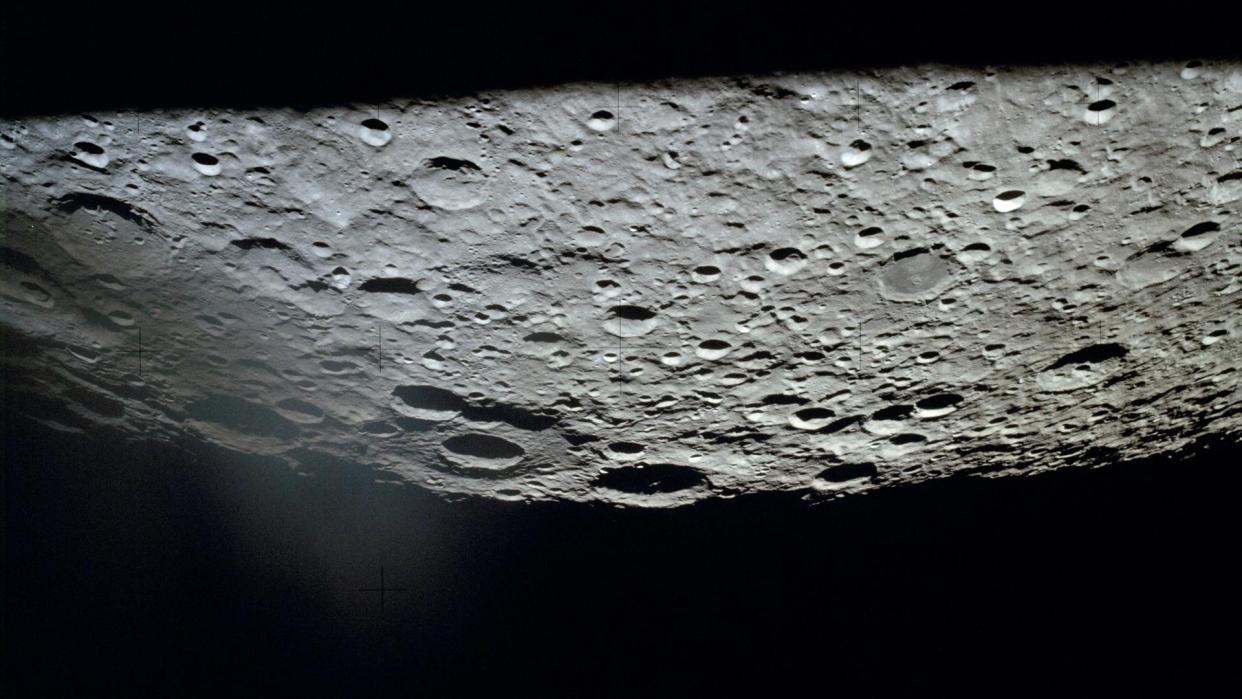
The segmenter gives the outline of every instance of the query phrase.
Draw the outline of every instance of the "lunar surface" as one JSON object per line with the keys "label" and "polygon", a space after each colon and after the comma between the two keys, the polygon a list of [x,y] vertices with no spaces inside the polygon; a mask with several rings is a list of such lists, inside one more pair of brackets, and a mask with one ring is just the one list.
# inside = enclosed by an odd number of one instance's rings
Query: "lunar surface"
{"label": "lunar surface", "polygon": [[510,500],[570,500],[659,507],[762,491],[795,491],[830,498],[959,474],[999,477],[1111,463],[1183,449],[1205,434],[1236,440],[1242,431],[1237,365],[1242,258],[1242,64],[1196,63],[968,69],[930,66],[873,72],[715,78],[617,86],[596,84],[311,109],[134,111],[30,117],[0,122],[3,232],[0,285],[6,391],[31,418],[66,433],[114,430],[157,445],[203,444],[267,456],[312,478],[330,469],[362,469],[381,481]]}

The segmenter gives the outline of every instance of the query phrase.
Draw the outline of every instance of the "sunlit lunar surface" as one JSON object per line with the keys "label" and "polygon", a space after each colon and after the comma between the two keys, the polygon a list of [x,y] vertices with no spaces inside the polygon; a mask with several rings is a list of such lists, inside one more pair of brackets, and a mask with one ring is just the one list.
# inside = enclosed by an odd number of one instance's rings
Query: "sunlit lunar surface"
{"label": "sunlit lunar surface", "polygon": [[973,70],[932,67],[873,73],[714,79],[625,86],[587,85],[336,108],[160,111],[65,115],[0,122],[4,236],[1,285],[7,383],[35,419],[63,431],[117,430],[155,442],[203,441],[283,460],[312,478],[324,468],[367,469],[378,479],[504,499],[562,499],[657,507],[767,490],[799,490],[830,497],[961,473],[995,476],[1115,462],[1181,448],[1199,435],[1238,435],[1238,306],[1242,260],[1238,208],[1242,193],[1242,65],[1198,63]]}

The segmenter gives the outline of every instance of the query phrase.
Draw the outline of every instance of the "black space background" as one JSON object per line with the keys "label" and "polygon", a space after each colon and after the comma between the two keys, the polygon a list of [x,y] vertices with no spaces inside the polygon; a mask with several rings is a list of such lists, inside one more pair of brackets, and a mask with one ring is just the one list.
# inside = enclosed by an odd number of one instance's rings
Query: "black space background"
{"label": "black space background", "polygon": [[[490,686],[510,695],[736,694],[754,680],[791,682],[819,692],[857,683],[923,690],[935,679],[985,681],[993,692],[1008,694],[1036,683],[1077,691],[1084,676],[1100,686],[1237,682],[1238,446],[1220,443],[1193,460],[1148,462],[1011,480],[957,479],[812,508],[795,496],[756,496],[657,513],[559,505],[518,506],[474,501],[452,503],[414,489],[376,486],[367,475],[342,470],[311,481],[259,460],[216,451],[189,455],[99,435],[90,441],[50,434],[20,417],[26,407],[6,391],[3,402],[3,682],[7,696],[473,695]],[[589,4],[385,8],[370,2],[276,11],[258,3],[242,9],[206,3],[136,12],[29,4],[4,11],[0,109],[11,115],[179,105],[303,105],[561,82],[875,66],[938,60],[972,65],[1238,57],[1237,18],[1207,4],[1153,10],[1139,5],[823,6],[813,12],[770,4]],[[410,588],[379,605],[357,589],[375,584],[381,563],[391,584]]]}

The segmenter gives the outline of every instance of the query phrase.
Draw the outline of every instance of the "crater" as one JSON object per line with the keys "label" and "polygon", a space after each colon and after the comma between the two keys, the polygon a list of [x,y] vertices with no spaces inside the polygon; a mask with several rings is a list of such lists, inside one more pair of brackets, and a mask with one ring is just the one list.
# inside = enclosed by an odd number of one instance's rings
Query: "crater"
{"label": "crater", "polygon": [[909,417],[914,411],[914,407],[907,404],[896,404],[879,410],[872,414],[871,419],[875,420],[890,421],[903,420]]}
{"label": "crater", "polygon": [[392,136],[388,124],[381,120],[376,118],[369,118],[361,122],[358,133],[360,139],[368,145],[375,147],[382,147],[392,140]]}
{"label": "crater", "polygon": [[692,277],[694,281],[701,283],[708,283],[717,280],[721,275],[721,269],[713,265],[702,265],[695,268],[692,272]]}
{"label": "crater", "polygon": [[485,423],[502,422],[518,429],[533,431],[543,431],[555,425],[559,420],[557,415],[538,412],[515,406],[502,403],[490,403],[482,405],[474,405],[466,404],[461,409],[462,418],[472,422]]}
{"label": "crater", "polygon": [[805,267],[807,263],[807,256],[801,250],[791,247],[784,247],[771,251],[765,260],[765,267],[769,271],[787,276],[796,273]]}
{"label": "crater", "polygon": [[914,413],[915,407],[908,404],[895,404],[876,411],[864,422],[864,429],[871,434],[882,435],[891,435],[897,433],[906,428],[906,422]]}
{"label": "crater", "polygon": [[604,110],[597,110],[591,114],[587,122],[587,127],[594,131],[601,132],[612,130],[616,125],[617,121],[614,115],[610,111]]}
{"label": "crater", "polygon": [[957,259],[964,264],[972,264],[983,260],[987,258],[992,254],[992,247],[986,243],[981,242],[977,242],[966,245],[957,255]]}
{"label": "crater", "polygon": [[1125,357],[1128,353],[1128,349],[1122,345],[1115,343],[1103,343],[1089,346],[1063,356],[1043,371],[1053,371],[1069,365],[1094,364]]}
{"label": "crater", "polygon": [[420,198],[433,207],[451,211],[459,211],[474,208],[486,199],[485,185],[486,177],[481,168],[472,161],[445,156],[439,156],[423,160],[411,179],[410,186]]}
{"label": "crater", "polygon": [[993,207],[997,212],[1004,213],[1015,211],[1022,207],[1025,202],[1025,192],[1018,190],[1007,190],[1001,192],[995,196],[992,202]]}
{"label": "crater", "polygon": [[952,281],[952,269],[949,262],[926,248],[918,248],[894,254],[881,268],[879,277],[881,292],[888,298],[901,301],[916,300],[928,300],[938,295],[948,288]]}
{"label": "crater", "polygon": [[80,141],[74,144],[74,151],[69,157],[89,167],[99,170],[101,170],[107,166],[109,162],[109,158],[106,153],[105,149],[92,142],[86,141]]}
{"label": "crater", "polygon": [[564,338],[559,334],[551,332],[534,332],[523,337],[523,341],[527,342],[548,344],[551,343],[559,343],[564,341]]}
{"label": "crater", "polygon": [[1117,343],[1104,343],[1089,346],[1063,356],[1040,372],[1036,378],[1036,383],[1044,390],[1052,392],[1062,392],[1076,390],[1100,383],[1120,365],[1115,361],[1124,358],[1128,353],[1127,348]]}
{"label": "crater", "polygon": [[851,143],[849,147],[843,150],[840,156],[841,163],[845,168],[850,169],[860,166],[870,160],[873,154],[871,145],[865,141],[861,140],[856,140]]}
{"label": "crater", "polygon": [[811,407],[799,410],[790,415],[789,420],[790,425],[797,429],[806,430],[819,430],[829,425],[835,415],[834,411],[821,407]]}
{"label": "crater", "polygon": [[1089,124],[1098,126],[1108,123],[1116,114],[1117,103],[1108,99],[1104,99],[1095,101],[1089,104],[1083,114],[1083,120]]}
{"label": "crater", "polygon": [[274,238],[264,238],[252,237],[243,239],[231,240],[230,244],[243,250],[252,250],[257,248],[286,251],[290,249],[288,245]]}
{"label": "crater", "polygon": [[466,471],[487,472],[505,471],[519,464],[526,454],[525,450],[519,445],[506,439],[492,435],[480,433],[468,433],[448,438],[441,443],[441,456],[445,461]]}
{"label": "crater", "polygon": [[196,171],[205,176],[215,176],[220,174],[222,170],[222,166],[219,160],[216,156],[200,152],[194,152],[191,157],[193,167]]}
{"label": "crater", "polygon": [[406,278],[393,277],[395,278],[376,278],[365,281],[358,288],[363,292],[413,295],[421,293],[417,281]]}
{"label": "crater", "polygon": [[944,416],[956,411],[958,406],[963,400],[962,396],[950,393],[942,393],[925,398],[915,402],[919,417],[926,419]]}
{"label": "crater", "polygon": [[641,457],[645,451],[645,446],[637,443],[624,441],[610,443],[607,448],[607,452],[609,457],[616,460],[635,460]]}
{"label": "crater", "polygon": [[60,211],[67,214],[71,214],[83,209],[108,212],[136,225],[145,230],[153,231],[157,221],[150,213],[138,207],[123,201],[107,196],[85,192],[74,192],[53,200],[53,205]]}
{"label": "crater", "polygon": [[661,463],[657,464],[627,466],[606,471],[596,478],[591,485],[595,487],[632,494],[649,495],[677,492],[703,486],[709,483],[705,475],[692,467],[682,465]]}
{"label": "crater", "polygon": [[717,339],[708,339],[699,343],[695,350],[695,354],[702,359],[712,361],[717,360],[722,358],[732,351],[733,348],[731,344],[725,341]]}
{"label": "crater", "polygon": [[1219,224],[1210,221],[1197,224],[1186,230],[1173,244],[1174,249],[1183,252],[1197,252],[1211,245],[1218,237],[1221,229]]}
{"label": "crater", "polygon": [[598,226],[586,225],[579,229],[573,239],[574,244],[578,247],[586,248],[597,247],[603,244],[606,240],[606,235],[604,230]]}
{"label": "crater", "polygon": [[238,397],[226,395],[212,395],[205,398],[193,401],[185,406],[185,413],[189,418],[222,426],[232,431],[245,434],[284,439],[291,439],[300,433],[296,425],[270,408],[250,402]]}
{"label": "crater", "polygon": [[847,463],[830,466],[819,473],[815,478],[823,484],[830,486],[841,487],[847,485],[856,485],[873,480],[878,474],[878,468],[872,463]]}
{"label": "crater", "polygon": [[[1184,253],[1178,251],[1177,246],[1178,241],[1161,241],[1144,249],[1128,256],[1122,266],[1116,273],[1116,278],[1122,286],[1135,291],[1151,286],[1166,283],[1180,276],[1184,269],[1184,262],[1180,259]],[[1197,244],[1192,236],[1189,245],[1193,246]]]}
{"label": "crater", "polygon": [[610,317],[603,324],[605,332],[622,337],[634,337],[644,335],[652,331],[658,325],[658,318],[656,312],[641,306],[631,305],[619,305],[611,308],[609,312]]}
{"label": "crater", "polygon": [[395,387],[392,392],[394,398],[393,407],[401,414],[418,419],[439,422],[453,419],[461,414],[468,406],[464,400],[450,391],[430,385],[407,385]]}
{"label": "crater", "polygon": [[878,247],[884,244],[885,240],[882,228],[872,226],[860,230],[855,236],[854,243],[860,249],[870,249]]}
{"label": "crater", "polygon": [[907,445],[926,443],[928,438],[921,434],[915,433],[902,433],[893,436],[888,440],[895,445]]}
{"label": "crater", "polygon": [[358,365],[352,362],[341,360],[332,360],[326,359],[320,361],[320,366],[325,373],[332,375],[339,375],[353,373],[359,370]]}
{"label": "crater", "polygon": [[293,398],[287,398],[276,403],[275,408],[282,416],[293,422],[303,424],[317,424],[323,421],[325,412],[317,406],[304,400]]}
{"label": "crater", "polygon": [[610,311],[614,317],[625,320],[632,321],[642,321],[651,319],[657,316],[655,312],[642,307],[630,305],[614,306]]}

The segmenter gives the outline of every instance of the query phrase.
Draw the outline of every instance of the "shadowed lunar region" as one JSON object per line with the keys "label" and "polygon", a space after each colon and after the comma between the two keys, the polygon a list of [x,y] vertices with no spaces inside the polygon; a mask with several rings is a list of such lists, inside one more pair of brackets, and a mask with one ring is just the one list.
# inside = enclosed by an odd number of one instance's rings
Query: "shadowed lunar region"
{"label": "shadowed lunar region", "polygon": [[1242,64],[1206,62],[969,69],[938,66],[607,85],[587,84],[300,110],[176,109],[25,117],[0,121],[0,173],[5,179],[0,289],[10,390],[32,396],[32,418],[66,434],[109,430],[167,444],[187,438],[273,459],[313,478],[321,463],[343,463],[442,492],[518,501],[561,500],[660,508],[769,490],[830,498],[965,473],[997,477],[1140,458],[1177,450],[1197,437],[1238,435],[1238,304],[1242,270],[1239,205],[1242,195]]}

